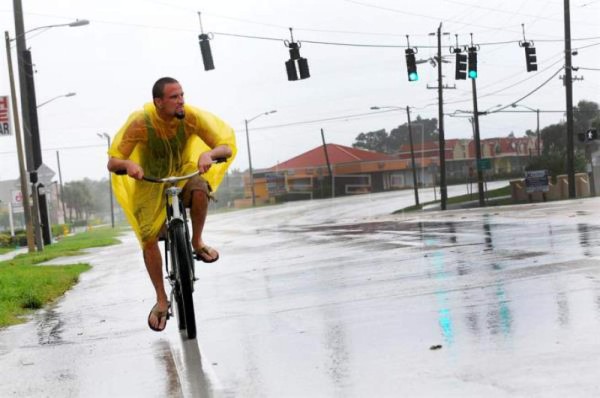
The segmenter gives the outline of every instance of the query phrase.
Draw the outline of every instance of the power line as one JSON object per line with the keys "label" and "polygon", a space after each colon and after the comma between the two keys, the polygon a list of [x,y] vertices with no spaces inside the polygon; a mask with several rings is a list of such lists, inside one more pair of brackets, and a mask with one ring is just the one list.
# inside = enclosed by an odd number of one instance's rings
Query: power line
{"label": "power line", "polygon": [[[64,150],[81,149],[88,148],[101,147],[106,148],[106,144],[90,144],[86,145],[73,146],[63,147],[54,147],[42,149],[43,152],[46,152],[60,150]],[[4,151],[0,152],[0,155],[8,155],[6,154],[16,155],[16,150],[12,151]]]}
{"label": "power line", "polygon": [[511,102],[510,104],[500,108],[498,110],[487,112],[490,113],[496,113],[508,108],[512,106],[512,104],[516,104],[526,98],[530,96],[547,84],[564,69],[564,66],[560,68],[551,76],[545,81],[537,87],[522,97],[516,100]]}
{"label": "power line", "polygon": [[[340,46],[361,47],[386,48],[406,48],[406,45],[378,44],[339,42],[308,40],[297,40],[303,43]],[[222,32],[214,32],[210,32],[215,35],[228,36],[242,38],[266,40],[283,42],[288,39],[280,39],[282,38],[260,36]],[[478,43],[479,46],[490,46],[512,44],[519,44],[522,40],[509,40],[505,41],[489,42]],[[561,43],[565,40],[559,39],[546,39],[544,40],[535,40],[539,42],[554,42]],[[437,49],[437,46],[431,45],[415,45],[415,47],[433,49]],[[591,37],[589,38],[583,38],[578,40],[588,41],[589,40],[598,40],[600,37]],[[598,45],[600,45],[600,43],[595,43],[582,47],[578,47],[578,49],[582,49]]]}

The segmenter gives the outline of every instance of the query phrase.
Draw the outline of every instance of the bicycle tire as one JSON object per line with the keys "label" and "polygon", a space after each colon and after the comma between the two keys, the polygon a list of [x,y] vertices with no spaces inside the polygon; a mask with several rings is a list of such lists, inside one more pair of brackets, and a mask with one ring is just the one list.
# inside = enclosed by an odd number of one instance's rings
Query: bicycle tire
{"label": "bicycle tire", "polygon": [[176,300],[178,320],[181,327],[182,320],[189,339],[194,339],[196,336],[196,327],[193,298],[192,294],[193,290],[193,278],[191,274],[190,250],[188,240],[187,242],[183,223],[175,223],[172,229],[172,244],[171,257],[176,279]]}
{"label": "bicycle tire", "polygon": [[168,278],[170,282],[172,290],[172,295],[171,295],[176,312],[176,317],[179,331],[186,329],[185,314],[183,308],[183,304],[181,296],[179,287],[177,285],[175,274],[175,270],[177,266],[177,258],[172,254],[176,251],[172,246],[174,241],[172,237],[169,237],[167,244],[165,246],[165,253],[168,253],[170,259],[171,267],[167,267],[166,270],[168,274]]}

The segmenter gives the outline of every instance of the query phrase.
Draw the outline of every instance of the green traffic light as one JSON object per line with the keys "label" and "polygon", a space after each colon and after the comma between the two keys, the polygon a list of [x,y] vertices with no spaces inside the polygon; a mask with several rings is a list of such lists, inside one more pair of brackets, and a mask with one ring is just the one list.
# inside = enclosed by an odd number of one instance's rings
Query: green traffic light
{"label": "green traffic light", "polygon": [[468,74],[470,79],[476,79],[477,77],[477,71],[475,70],[469,70]]}
{"label": "green traffic light", "polygon": [[409,75],[409,80],[412,81],[417,81],[418,79],[418,74],[415,72],[411,72]]}

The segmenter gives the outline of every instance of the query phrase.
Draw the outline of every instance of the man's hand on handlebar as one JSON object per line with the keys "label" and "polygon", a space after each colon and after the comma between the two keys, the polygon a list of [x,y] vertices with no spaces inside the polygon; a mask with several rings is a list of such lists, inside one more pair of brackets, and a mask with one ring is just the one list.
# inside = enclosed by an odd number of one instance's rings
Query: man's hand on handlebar
{"label": "man's hand on handlebar", "polygon": [[143,176],[144,176],[144,172],[141,166],[136,163],[132,162],[130,162],[127,166],[126,172],[127,171],[128,176],[137,180],[142,180]]}
{"label": "man's hand on handlebar", "polygon": [[205,152],[200,155],[198,162],[198,169],[201,174],[205,173],[209,170],[212,165],[213,161],[213,159],[210,152]]}

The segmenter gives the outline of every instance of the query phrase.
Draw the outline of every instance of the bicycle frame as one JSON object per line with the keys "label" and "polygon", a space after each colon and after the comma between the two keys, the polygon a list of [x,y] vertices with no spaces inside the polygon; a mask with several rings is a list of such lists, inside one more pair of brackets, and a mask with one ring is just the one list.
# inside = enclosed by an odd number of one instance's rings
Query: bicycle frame
{"label": "bicycle frame", "polygon": [[[167,233],[165,239],[165,262],[166,278],[171,286],[170,298],[172,303],[175,301],[177,312],[179,330],[187,329],[187,336],[191,339],[196,338],[196,327],[193,298],[193,286],[195,279],[195,265],[187,221],[187,212],[179,196],[182,191],[175,183],[189,179],[199,174],[199,170],[185,176],[158,178],[143,176],[144,181],[168,184],[165,190],[166,208],[166,219]],[[122,175],[126,174],[126,170],[116,170],[115,174]],[[220,158],[213,161],[213,163],[225,162],[225,158]],[[170,251],[172,266],[170,271],[169,262],[169,251]]]}
{"label": "bicycle frame", "polygon": [[[192,296],[195,277],[195,267],[187,222],[187,212],[180,198],[181,189],[175,185],[178,181],[189,179],[198,174],[198,171],[188,175],[180,177],[170,177],[158,179],[144,176],[145,181],[164,183],[169,184],[165,190],[166,214],[166,221],[167,233],[165,239],[165,264],[166,278],[171,286],[170,301],[175,304],[179,329],[187,329],[188,338],[196,338],[196,329],[193,300]],[[170,257],[172,263],[171,268],[169,261]]]}

